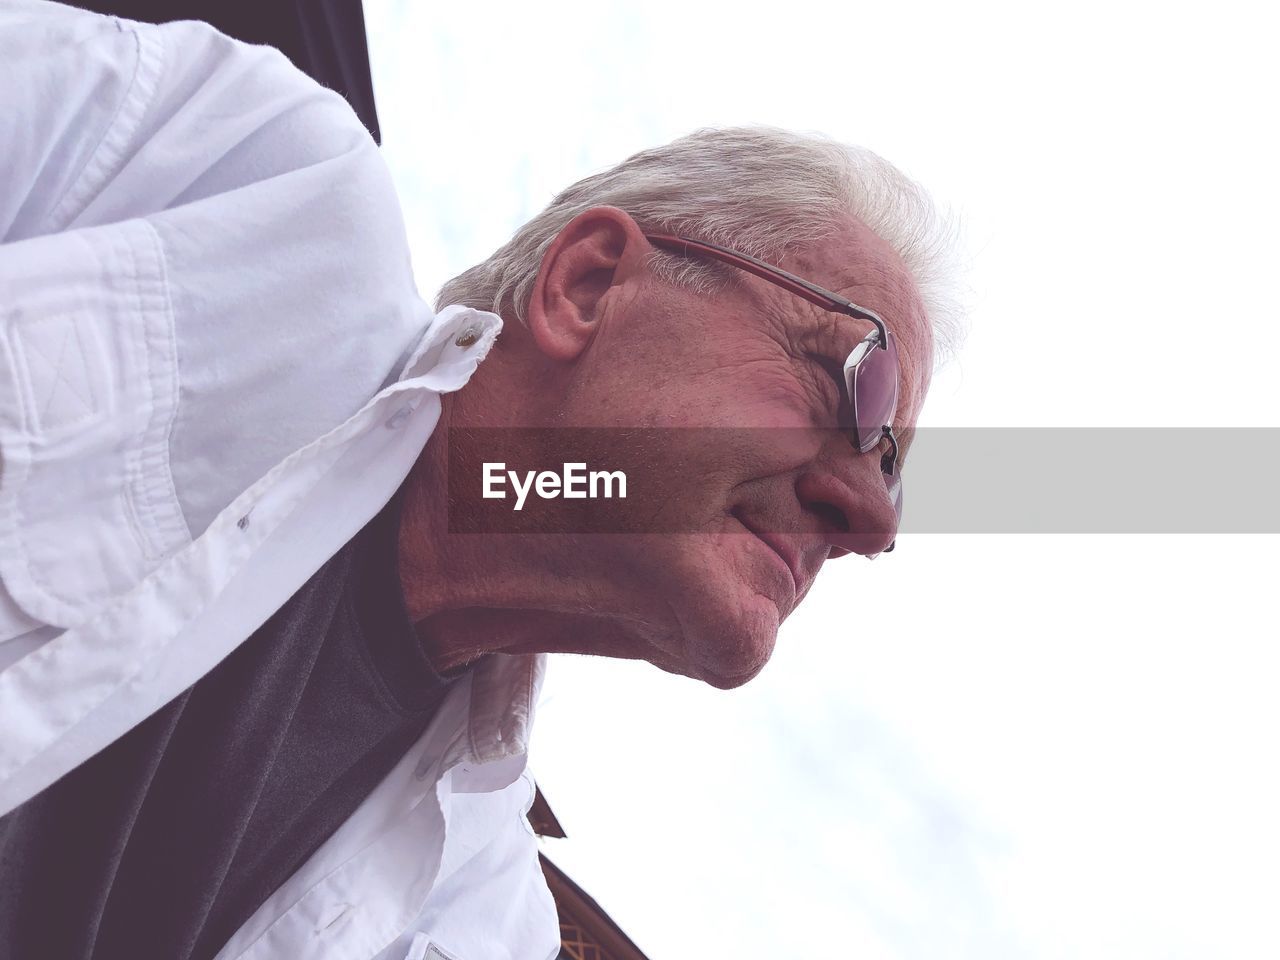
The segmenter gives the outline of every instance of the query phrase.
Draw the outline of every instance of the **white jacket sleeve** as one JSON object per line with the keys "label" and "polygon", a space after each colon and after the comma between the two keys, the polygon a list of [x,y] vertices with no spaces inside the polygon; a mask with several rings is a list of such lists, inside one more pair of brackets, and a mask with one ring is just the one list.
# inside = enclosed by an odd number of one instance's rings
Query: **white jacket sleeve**
{"label": "white jacket sleeve", "polygon": [[189,543],[235,496],[287,455],[353,414],[391,377],[422,324],[395,193],[376,146],[341,96],[310,81],[273,48],[243,45],[195,22],[143,25],[29,0],[0,6],[0,642],[42,626],[71,627]]}

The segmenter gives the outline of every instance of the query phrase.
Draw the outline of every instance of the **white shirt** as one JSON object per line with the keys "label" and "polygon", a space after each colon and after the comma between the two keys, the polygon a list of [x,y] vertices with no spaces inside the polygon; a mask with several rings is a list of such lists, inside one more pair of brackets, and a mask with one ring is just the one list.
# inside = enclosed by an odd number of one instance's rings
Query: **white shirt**
{"label": "white shirt", "polygon": [[[0,1],[0,451],[0,816],[16,807],[116,739],[210,670],[258,627],[391,498],[426,443],[440,416],[440,395],[464,386],[501,328],[497,315],[456,306],[434,314],[416,293],[397,198],[377,148],[343,99],[300,74],[275,49],[239,44],[196,22],[138,25],[35,0]],[[493,656],[451,691],[426,733],[350,818],[238,931],[218,958],[535,958],[555,956],[559,929],[525,814],[533,797],[526,743],[545,659]]]}

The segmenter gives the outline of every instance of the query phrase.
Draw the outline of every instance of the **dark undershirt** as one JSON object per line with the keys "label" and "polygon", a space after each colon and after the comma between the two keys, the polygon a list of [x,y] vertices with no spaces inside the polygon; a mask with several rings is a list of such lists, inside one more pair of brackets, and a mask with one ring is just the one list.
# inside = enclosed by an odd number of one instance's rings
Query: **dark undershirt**
{"label": "dark undershirt", "polygon": [[120,739],[0,820],[0,956],[7,959],[204,960],[213,957],[251,914],[338,828],[424,731],[449,685],[432,671],[404,608],[397,564],[400,495],[304,584],[269,620],[210,673]]}

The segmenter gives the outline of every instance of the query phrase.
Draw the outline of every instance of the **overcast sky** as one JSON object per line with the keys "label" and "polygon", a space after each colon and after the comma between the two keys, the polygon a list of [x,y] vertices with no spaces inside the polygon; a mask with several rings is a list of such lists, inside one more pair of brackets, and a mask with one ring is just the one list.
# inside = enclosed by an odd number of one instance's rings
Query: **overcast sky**
{"label": "overcast sky", "polygon": [[[1280,954],[1274,915],[1280,892],[1276,581],[1276,536],[914,535],[874,564],[854,556],[830,565],[781,635],[773,661],[752,684],[727,694],[633,663],[554,657],[535,732],[534,771],[570,836],[544,847],[657,960],[707,956],[765,960],[813,955],[871,958],[1213,958]],[[964,222],[972,330],[962,356],[937,378],[920,423],[938,426],[1280,426],[1280,320],[1275,291],[1279,211],[1275,31],[1257,3],[1174,4],[786,3],[766,12],[741,3],[434,4],[365,0],[385,153],[402,192],[420,289],[429,300],[442,281],[485,257],[569,182],[700,126],[758,122],[821,132],[876,150],[926,187]],[[1223,459],[1222,497],[1231,497],[1230,451],[1213,446],[1186,456]]]}

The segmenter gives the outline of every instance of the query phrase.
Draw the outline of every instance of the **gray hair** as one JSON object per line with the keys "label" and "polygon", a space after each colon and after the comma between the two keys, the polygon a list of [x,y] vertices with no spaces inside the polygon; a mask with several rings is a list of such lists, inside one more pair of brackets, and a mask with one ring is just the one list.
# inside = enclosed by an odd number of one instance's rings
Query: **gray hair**
{"label": "gray hair", "polygon": [[[703,128],[668,144],[638,152],[612,168],[588,177],[567,188],[486,260],[445,283],[436,299],[437,309],[455,303],[515,316],[523,324],[543,255],[561,229],[577,215],[593,206],[610,205],[626,211],[644,231],[680,234],[733,248],[774,263],[790,248],[807,246],[831,236],[843,218],[853,215],[894,248],[912,274],[934,329],[936,356],[947,357],[959,348],[964,313],[956,293],[954,261],[957,235],[954,219],[938,213],[925,190],[875,153],[819,135],[801,134],[771,127]],[[657,250],[651,262],[656,273],[670,283],[708,293],[723,286],[735,270]]]}

